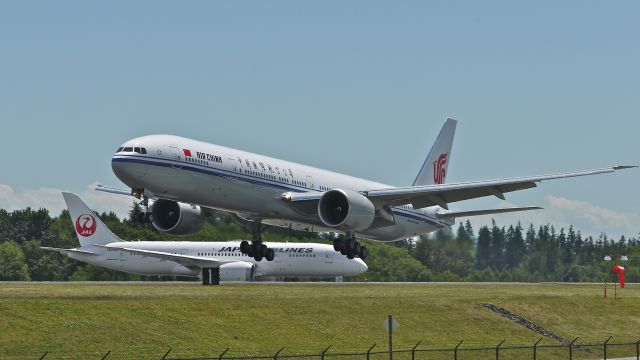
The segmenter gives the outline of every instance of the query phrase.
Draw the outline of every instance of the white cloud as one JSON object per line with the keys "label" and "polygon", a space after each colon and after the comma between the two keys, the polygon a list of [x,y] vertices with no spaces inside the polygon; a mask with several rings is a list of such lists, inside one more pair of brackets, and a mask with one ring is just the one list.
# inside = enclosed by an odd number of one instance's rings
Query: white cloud
{"label": "white cloud", "polygon": [[[24,189],[16,191],[11,186],[0,184],[0,208],[10,211],[31,207],[32,209],[47,208],[52,216],[57,216],[66,207],[61,194],[63,190],[59,189],[42,187],[37,189]],[[99,212],[114,212],[121,218],[127,217],[129,209],[134,199],[131,197],[100,192],[94,190],[98,183],[89,184],[83,191],[77,193],[88,206],[92,209]]]}
{"label": "white cloud", "polygon": [[[602,232],[617,240],[622,235],[629,237],[637,237],[640,232],[640,214],[621,212],[593,205],[585,201],[575,200],[550,195],[545,198],[544,210],[502,214],[490,216],[483,216],[470,219],[476,231],[480,226],[490,224],[493,217],[499,225],[515,224],[519,221],[527,228],[531,222],[536,226],[547,224],[555,225],[556,229],[567,228],[572,225],[584,235],[599,236]],[[515,205],[502,202],[499,207],[510,207]]]}

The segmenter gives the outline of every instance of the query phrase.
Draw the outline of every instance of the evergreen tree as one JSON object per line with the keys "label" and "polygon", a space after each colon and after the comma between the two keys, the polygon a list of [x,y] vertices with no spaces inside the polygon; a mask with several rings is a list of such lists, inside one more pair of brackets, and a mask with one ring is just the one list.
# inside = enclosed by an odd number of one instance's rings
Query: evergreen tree
{"label": "evergreen tree", "polygon": [[482,226],[479,231],[477,244],[476,255],[475,259],[476,269],[482,270],[488,267],[491,255],[491,251],[490,247],[491,243],[491,232],[487,226]]}
{"label": "evergreen tree", "polygon": [[506,259],[506,264],[508,268],[513,269],[517,267],[520,264],[526,253],[526,248],[524,240],[522,234],[522,228],[519,222],[516,227],[510,226],[506,236],[507,240],[505,255]]}
{"label": "evergreen tree", "polygon": [[504,267],[505,263],[505,246],[506,242],[505,235],[505,231],[504,227],[499,229],[494,219],[492,221],[490,248],[490,265],[493,269],[500,270]]}
{"label": "evergreen tree", "polygon": [[145,212],[142,207],[138,202],[134,200],[130,208],[128,220],[129,223],[134,225],[141,226],[146,225],[145,216]]}

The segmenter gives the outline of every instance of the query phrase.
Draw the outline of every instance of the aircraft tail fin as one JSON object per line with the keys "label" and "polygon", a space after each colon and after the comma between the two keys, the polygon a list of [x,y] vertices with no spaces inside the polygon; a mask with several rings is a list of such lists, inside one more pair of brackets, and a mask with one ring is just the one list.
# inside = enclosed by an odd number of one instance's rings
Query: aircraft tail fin
{"label": "aircraft tail fin", "polygon": [[75,231],[81,246],[81,248],[90,247],[93,245],[103,245],[115,242],[123,241],[112,233],[107,227],[88,207],[78,196],[72,193],[64,192],[62,194],[70,214],[71,219],[74,225]]}
{"label": "aircraft tail fin", "polygon": [[413,186],[443,184],[447,173],[447,169],[451,155],[451,151],[454,138],[457,121],[448,117],[426,159],[413,183]]}

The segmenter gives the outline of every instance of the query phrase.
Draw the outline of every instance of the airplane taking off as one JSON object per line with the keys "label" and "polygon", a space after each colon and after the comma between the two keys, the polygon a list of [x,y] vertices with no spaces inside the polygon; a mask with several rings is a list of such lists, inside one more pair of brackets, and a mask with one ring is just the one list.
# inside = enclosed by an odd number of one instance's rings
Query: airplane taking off
{"label": "airplane taking off", "polygon": [[359,275],[369,268],[361,259],[348,259],[335,255],[335,251],[331,245],[311,243],[268,243],[269,247],[275,251],[274,262],[260,262],[240,252],[240,241],[227,242],[145,241],[130,242],[119,239],[106,226],[86,205],[76,194],[62,192],[80,243],[80,248],[67,249],[44,247],[42,249],[58,252],[79,261],[115,270],[144,275],[199,277],[204,285],[216,285],[221,281],[253,281],[257,278],[288,277],[330,277]]}
{"label": "airplane taking off", "polygon": [[351,258],[358,256],[363,259],[368,256],[367,249],[356,241],[356,237],[379,241],[395,241],[430,232],[453,225],[456,217],[463,217],[539,209],[539,207],[522,207],[455,212],[448,211],[448,205],[454,202],[488,196],[495,196],[504,200],[504,193],[536,187],[539,181],[607,173],[630,167],[618,166],[582,171],[482,181],[474,181],[445,184],[456,125],[456,120],[447,119],[412,185],[408,187],[396,187],[248,152],[170,135],[154,135],[135,138],[124,143],[112,157],[112,168],[116,176],[132,190],[125,190],[101,186],[96,190],[135,196],[148,208],[150,198],[155,200],[151,206],[149,219],[158,230],[178,235],[192,234],[200,230],[209,208],[225,211],[252,225],[253,233],[252,242],[243,241],[240,246],[242,254],[247,254],[257,261],[274,259],[274,250],[263,245],[260,234],[267,225],[314,232],[335,231],[346,233],[346,239],[334,240],[334,249]]}

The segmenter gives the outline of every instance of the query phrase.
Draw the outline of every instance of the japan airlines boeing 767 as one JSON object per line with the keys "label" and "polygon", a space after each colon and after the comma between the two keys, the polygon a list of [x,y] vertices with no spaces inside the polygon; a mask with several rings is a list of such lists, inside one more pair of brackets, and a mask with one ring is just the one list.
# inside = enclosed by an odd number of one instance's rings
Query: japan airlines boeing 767
{"label": "japan airlines boeing 767", "polygon": [[240,241],[228,242],[146,241],[129,242],[121,240],[111,232],[77,195],[69,193],[63,193],[80,244],[80,248],[66,249],[44,247],[45,250],[56,251],[76,260],[115,270],[145,275],[155,275],[200,277],[204,285],[216,284],[220,281],[252,281],[257,278],[270,277],[331,277],[356,275],[367,271],[367,265],[360,259],[347,259],[336,255],[332,245],[308,243],[268,243],[271,249],[275,250],[274,262],[259,262],[239,251]]}
{"label": "japan airlines boeing 767", "polygon": [[592,170],[503,179],[445,184],[456,125],[456,120],[448,118],[411,186],[396,187],[337,173],[221,146],[170,135],[155,135],[141,137],[126,141],[112,157],[112,168],[116,176],[132,190],[125,191],[107,187],[98,187],[102,191],[134,195],[146,205],[149,198],[155,199],[150,209],[151,219],[156,229],[174,234],[190,234],[199,230],[208,209],[217,209],[232,213],[253,225],[253,243],[241,243],[241,251],[259,261],[265,258],[270,261],[274,259],[274,251],[263,245],[260,235],[264,225],[311,231],[336,231],[346,233],[346,239],[334,241],[334,249],[351,258],[358,256],[366,259],[368,251],[355,240],[356,236],[376,241],[392,241],[430,232],[454,224],[456,217],[461,217],[538,209],[540,207],[523,207],[457,212],[449,212],[449,203],[492,195],[504,200],[504,193],[536,187],[539,181],[607,173],[628,167],[617,166]]}

